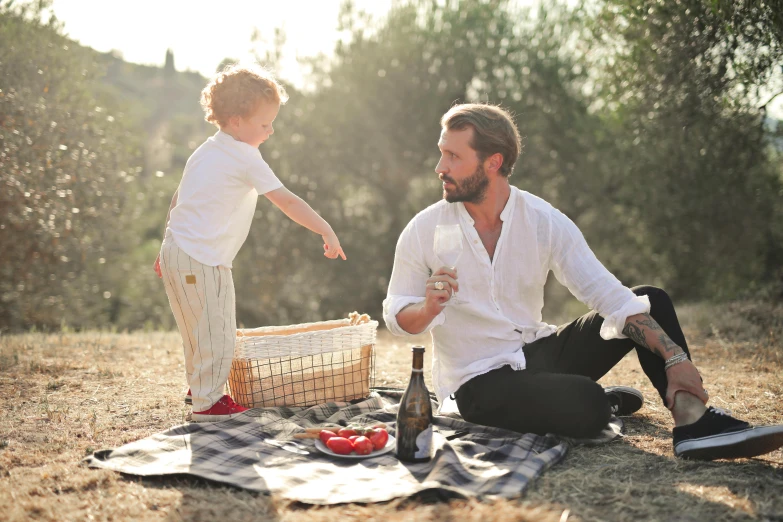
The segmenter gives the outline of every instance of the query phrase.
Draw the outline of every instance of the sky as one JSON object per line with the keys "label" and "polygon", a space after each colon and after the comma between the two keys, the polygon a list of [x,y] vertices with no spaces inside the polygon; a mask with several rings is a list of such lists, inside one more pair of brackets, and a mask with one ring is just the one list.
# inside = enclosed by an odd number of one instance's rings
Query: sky
{"label": "sky", "polygon": [[[219,3],[214,0],[136,0],[132,2],[111,0],[54,0],[52,8],[55,14],[64,24],[65,34],[82,44],[102,52],[119,51],[126,61],[159,66],[163,64],[167,48],[173,51],[176,70],[195,70],[209,78],[224,58],[250,59],[254,48],[262,57],[265,51],[273,48],[275,28],[282,28],[287,36],[280,68],[276,71],[279,76],[299,87],[304,85],[304,76],[296,57],[315,56],[321,53],[330,54],[341,35],[337,30],[339,9],[343,0],[224,0]],[[353,0],[355,7],[377,17],[383,17],[395,0]],[[769,114],[783,119],[783,94],[768,107]],[[539,0],[516,0],[516,4],[522,6],[536,5]],[[253,44],[251,37],[257,29],[261,40]]]}
{"label": "sky", "polygon": [[[302,80],[296,56],[315,56],[322,52],[330,54],[341,35],[337,30],[340,0],[225,0],[221,2],[202,0],[136,0],[132,2],[105,0],[54,0],[52,8],[57,18],[64,23],[65,34],[82,44],[103,52],[118,50],[126,61],[143,64],[163,65],[167,48],[173,50],[176,70],[194,70],[209,78],[224,58],[248,59],[254,46],[262,52],[273,47],[275,28],[283,28],[287,39],[279,75],[295,84]],[[384,16],[394,0],[353,0],[356,7],[378,17]],[[257,28],[261,42],[253,44],[250,39]]]}

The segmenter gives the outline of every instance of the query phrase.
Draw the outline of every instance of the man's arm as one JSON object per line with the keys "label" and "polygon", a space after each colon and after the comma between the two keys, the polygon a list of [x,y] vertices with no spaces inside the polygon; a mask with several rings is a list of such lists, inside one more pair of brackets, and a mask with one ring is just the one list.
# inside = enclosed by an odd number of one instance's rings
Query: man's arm
{"label": "man's arm", "polygon": [[384,301],[384,320],[389,331],[395,335],[415,335],[426,331],[442,323],[446,319],[442,315],[443,305],[449,298],[453,289],[458,290],[457,271],[445,267],[432,271],[426,260],[426,255],[419,234],[419,221],[415,217],[402,231],[396,245],[392,273],[389,280],[387,297]]}
{"label": "man's arm", "polygon": [[[402,329],[411,334],[417,334],[423,332],[442,311],[446,303],[451,297],[451,287],[458,291],[458,285],[456,277],[456,270],[445,267],[441,267],[425,282],[425,300],[405,307],[397,313],[396,318],[397,323]],[[444,287],[441,291],[434,287],[438,281],[443,282]]]}
{"label": "man's arm", "polygon": [[[622,332],[638,345],[649,350],[661,357],[664,361],[684,351],[681,347],[672,341],[657,322],[647,313],[629,316]],[[665,371],[668,383],[666,395],[666,404],[670,409],[674,407],[675,394],[681,390],[698,398],[706,404],[708,396],[703,387],[701,376],[693,363],[689,359],[672,366]]]}
{"label": "man's arm", "polygon": [[663,360],[667,360],[676,354],[683,353],[683,349],[671,340],[656,321],[647,313],[629,316],[622,331],[622,333],[639,345],[659,355]]}
{"label": "man's arm", "polygon": [[[638,345],[656,354],[665,361],[684,350],[670,339],[660,326],[649,314],[649,302],[644,303],[638,296],[630,302],[632,306],[624,307],[630,292],[599,262],[588,246],[581,233],[574,223],[559,211],[553,210],[552,215],[553,234],[551,268],[559,281],[564,284],[578,299],[603,316],[602,338],[618,338],[621,331]],[[673,409],[675,393],[683,390],[707,403],[707,395],[702,386],[701,376],[691,360],[672,365],[666,372],[667,382],[666,405]],[[604,328],[610,333],[611,337],[603,336]]]}
{"label": "man's arm", "polygon": [[551,226],[549,267],[557,278],[577,299],[602,316],[604,321],[600,331],[603,339],[623,338],[622,332],[627,322],[627,318],[650,311],[649,299],[642,296],[636,296],[605,268],[589,247],[580,230],[569,218],[556,209],[550,212]]}

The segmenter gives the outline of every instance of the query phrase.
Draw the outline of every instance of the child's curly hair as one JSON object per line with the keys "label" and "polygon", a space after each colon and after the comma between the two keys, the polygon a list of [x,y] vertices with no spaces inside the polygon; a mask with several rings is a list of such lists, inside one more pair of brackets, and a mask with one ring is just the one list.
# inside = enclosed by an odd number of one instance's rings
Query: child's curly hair
{"label": "child's curly hair", "polygon": [[214,77],[202,91],[201,96],[201,104],[205,112],[205,120],[220,127],[226,126],[232,116],[246,117],[251,115],[261,102],[284,104],[287,100],[288,96],[284,88],[273,76],[268,70],[256,65],[245,65],[233,64],[226,67]]}

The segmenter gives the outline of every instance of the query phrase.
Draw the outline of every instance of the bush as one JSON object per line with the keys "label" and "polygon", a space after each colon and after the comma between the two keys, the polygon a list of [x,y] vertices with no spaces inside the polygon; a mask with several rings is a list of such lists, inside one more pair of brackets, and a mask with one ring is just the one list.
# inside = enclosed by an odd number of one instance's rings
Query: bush
{"label": "bush", "polygon": [[0,243],[13,247],[0,249],[0,330],[34,326],[57,327],[64,322],[74,325],[97,324],[111,316],[111,297],[107,288],[113,275],[108,261],[118,258],[127,247],[117,231],[123,230],[128,188],[134,181],[140,157],[133,126],[124,115],[122,105],[112,98],[101,83],[101,69],[94,64],[94,53],[63,37],[56,19],[44,20],[46,4],[15,6],[9,3],[0,5],[0,48],[4,49],[0,70]]}

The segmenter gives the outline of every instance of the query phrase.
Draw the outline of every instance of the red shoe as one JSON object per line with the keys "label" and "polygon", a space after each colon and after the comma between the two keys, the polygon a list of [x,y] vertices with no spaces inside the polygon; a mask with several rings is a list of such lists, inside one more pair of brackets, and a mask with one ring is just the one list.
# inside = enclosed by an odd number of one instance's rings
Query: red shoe
{"label": "red shoe", "polygon": [[192,398],[191,389],[188,389],[184,399],[185,404],[192,405]]}
{"label": "red shoe", "polygon": [[191,418],[192,422],[217,422],[229,419],[247,411],[249,409],[235,403],[229,395],[223,395],[212,407],[207,410],[199,412],[193,412]]}

